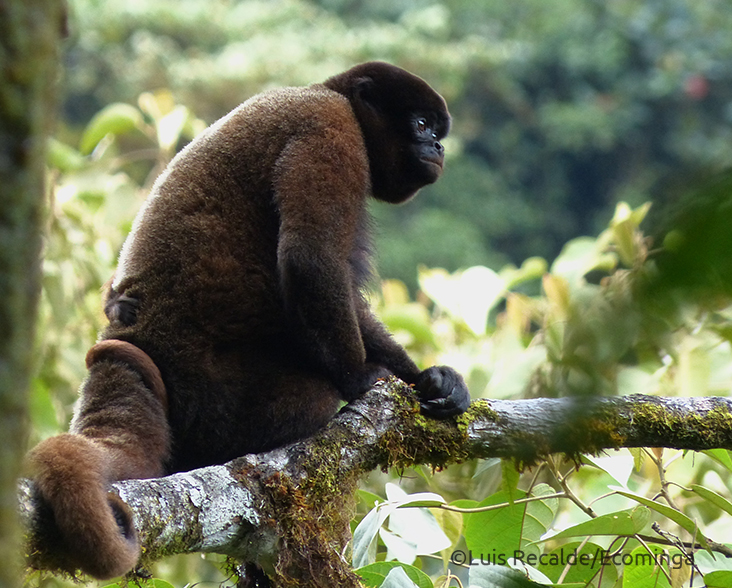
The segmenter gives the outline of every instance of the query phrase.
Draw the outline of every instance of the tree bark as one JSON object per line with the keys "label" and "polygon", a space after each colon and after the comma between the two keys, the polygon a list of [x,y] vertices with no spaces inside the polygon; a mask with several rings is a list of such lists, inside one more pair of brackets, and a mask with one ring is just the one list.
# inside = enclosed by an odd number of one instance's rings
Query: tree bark
{"label": "tree bark", "polygon": [[[377,467],[408,466],[422,463],[441,466],[474,458],[501,457],[528,463],[554,452],[572,455],[609,448],[649,446],[699,450],[732,447],[732,399],[722,398],[671,398],[640,396],[609,398],[574,398],[507,401],[484,400],[474,401],[466,414],[443,422],[422,417],[409,388],[396,379],[377,385],[373,391],[346,407],[323,431],[311,438],[271,452],[245,456],[229,463],[153,480],[131,480],[114,484],[114,490],[133,509],[145,550],[143,565],[169,554],[200,551],[227,554],[240,561],[255,562],[266,568],[279,586],[359,586],[358,581],[342,554],[351,535],[348,531],[353,495],[362,476]],[[30,482],[21,484],[21,502],[25,523],[32,537],[30,565],[39,568],[54,568],[54,561],[44,549],[42,540],[53,524],[34,499]]]}
{"label": "tree bark", "polygon": [[57,73],[59,40],[64,28],[65,10],[61,0],[0,0],[0,552],[4,556],[0,568],[0,587],[17,585],[19,581],[19,561],[12,562],[19,540],[16,509],[17,479],[27,437],[27,390],[32,364],[35,319],[40,286],[39,255],[41,246],[40,231],[44,186],[45,141],[49,131],[55,104],[53,89]]}

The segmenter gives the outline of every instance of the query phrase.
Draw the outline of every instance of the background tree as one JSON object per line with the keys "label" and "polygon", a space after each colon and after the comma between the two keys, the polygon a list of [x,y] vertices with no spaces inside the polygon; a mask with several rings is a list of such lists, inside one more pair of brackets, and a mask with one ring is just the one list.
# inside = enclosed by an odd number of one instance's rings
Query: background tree
{"label": "background tree", "polygon": [[0,550],[5,559],[0,570],[0,586],[17,585],[19,578],[19,536],[16,518],[16,485],[27,436],[27,391],[34,361],[34,333],[40,282],[41,225],[44,193],[44,166],[45,140],[50,131],[56,104],[55,94],[59,40],[65,26],[65,10],[62,2],[2,0],[0,4]]}

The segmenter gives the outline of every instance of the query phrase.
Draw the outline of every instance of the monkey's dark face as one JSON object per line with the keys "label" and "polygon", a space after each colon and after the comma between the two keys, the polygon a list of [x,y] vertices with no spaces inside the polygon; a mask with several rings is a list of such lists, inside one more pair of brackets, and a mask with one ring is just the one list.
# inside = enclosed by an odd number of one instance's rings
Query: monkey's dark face
{"label": "monkey's dark face", "polygon": [[444,147],[440,141],[440,137],[434,121],[430,121],[428,117],[417,114],[411,120],[413,139],[411,145],[414,160],[410,167],[414,170],[415,176],[422,176],[426,185],[435,182],[442,174],[444,162]]}
{"label": "monkey's dark face", "polygon": [[353,68],[326,81],[324,85],[344,95],[349,99],[362,131],[369,158],[372,194],[375,198],[393,203],[403,202],[414,196],[419,189],[436,181],[442,173],[444,162],[444,148],[441,141],[448,133],[450,126],[450,117],[444,100],[422,79],[387,64],[371,62]]}

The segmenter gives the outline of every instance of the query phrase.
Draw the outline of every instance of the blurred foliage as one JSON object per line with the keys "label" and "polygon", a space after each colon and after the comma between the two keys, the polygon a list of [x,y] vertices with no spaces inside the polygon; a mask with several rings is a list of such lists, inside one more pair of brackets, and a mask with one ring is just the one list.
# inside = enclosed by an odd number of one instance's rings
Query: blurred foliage
{"label": "blurred foliage", "polygon": [[[600,394],[653,394],[673,396],[727,395],[732,387],[732,280],[726,260],[716,263],[732,222],[732,181],[727,176],[688,197],[695,214],[677,216],[666,237],[674,248],[653,249],[639,227],[652,208],[646,203],[634,209],[620,202],[608,226],[597,238],[583,237],[570,240],[550,266],[541,258],[529,258],[518,268],[510,264],[497,271],[481,265],[453,273],[440,269],[420,268],[418,300],[412,301],[404,284],[387,280],[375,302],[382,319],[422,364],[448,363],[466,375],[473,397],[504,398]],[[728,586],[732,580],[732,564],[718,553],[691,550],[679,541],[727,542],[732,506],[732,453],[724,450],[708,451],[705,456],[664,449],[633,449],[583,457],[581,466],[554,457],[518,475],[512,464],[494,460],[458,466],[432,476],[423,467],[403,474],[395,491],[394,478],[372,474],[355,530],[353,562],[370,586],[452,586],[454,582],[477,587],[560,585],[607,587],[644,586]],[[711,275],[705,282],[691,284],[679,276]],[[655,545],[653,537],[675,540],[675,546]],[[529,284],[537,283],[536,294],[527,294]],[[379,498],[381,485],[385,485],[385,498]]]}
{"label": "blurred foliage", "polygon": [[725,0],[650,0],[640,3],[633,0],[523,0],[507,3],[472,0],[317,0],[133,0],[122,3],[109,0],[73,0],[72,39],[66,51],[67,73],[64,81],[66,134],[73,134],[103,107],[112,102],[135,103],[139,94],[164,88],[209,124],[251,95],[272,86],[311,84],[366,59],[385,59],[423,76],[447,97],[456,124],[446,147],[450,158],[444,178],[403,209],[376,207],[382,230],[379,246],[382,276],[403,279],[414,291],[417,262],[452,270],[480,263],[496,266],[538,255],[552,259],[570,237],[596,233],[620,199],[636,206],[649,199],[655,201],[654,215],[663,211],[673,192],[669,186],[695,175],[729,166],[732,128],[732,6]]}
{"label": "blurred foliage", "polygon": [[[454,117],[446,176],[405,207],[373,206],[379,225],[380,271],[385,280],[372,298],[379,315],[421,364],[447,363],[465,374],[474,397],[518,397],[634,393],[684,395],[727,394],[732,384],[731,182],[723,176],[710,187],[690,191],[684,187],[728,165],[732,121],[732,7],[724,1],[658,0],[576,0],[488,3],[478,0],[320,0],[229,1],[225,0],[72,0],[72,38],[65,53],[64,120],[49,148],[50,187],[36,376],[32,396],[35,441],[65,429],[84,370],[84,356],[104,322],[100,290],[114,271],[116,255],[149,186],[177,150],[205,126],[249,96],[271,86],[312,83],[366,59],[390,60],[427,78],[447,99]],[[589,553],[614,546],[621,554],[644,548],[636,539],[618,540],[618,530],[603,518],[573,538],[547,540],[542,534],[587,523],[588,516],[570,500],[543,497],[571,482],[573,494],[600,515],[612,514],[648,536],[651,522],[689,542],[688,523],[650,508],[641,501],[665,491],[706,536],[720,540],[728,538],[732,459],[726,450],[694,456],[668,452],[623,452],[588,460],[587,468],[551,461],[523,474],[493,460],[456,466],[434,475],[422,468],[398,474],[374,472],[365,485],[358,522],[381,500],[391,515],[371,515],[378,522],[362,556],[370,585],[410,580],[427,587],[449,568],[466,586],[526,582],[481,565],[468,569],[449,557],[453,548],[495,553],[512,542],[544,555],[570,547]],[[615,566],[568,571],[549,564],[529,570],[535,580],[598,586],[680,585],[679,571]],[[177,585],[226,582],[209,557],[189,556],[162,561],[153,572]],[[400,519],[399,509],[412,500],[404,493],[433,492],[431,513]],[[462,505],[511,503],[478,516],[449,512],[438,505],[460,500]],[[699,552],[695,559],[710,585],[730,585],[706,572],[732,568]],[[534,508],[513,504],[523,493],[542,497]],[[422,570],[382,561],[387,553]],[[32,585],[58,585],[54,578],[32,578]],[[667,472],[680,486],[668,486]]]}

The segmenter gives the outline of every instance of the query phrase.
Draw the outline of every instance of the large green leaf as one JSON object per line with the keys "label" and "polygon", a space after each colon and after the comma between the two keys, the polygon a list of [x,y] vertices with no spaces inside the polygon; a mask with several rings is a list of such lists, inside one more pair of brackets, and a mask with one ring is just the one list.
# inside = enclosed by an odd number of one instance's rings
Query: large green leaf
{"label": "large green leaf", "polygon": [[[672,588],[672,585],[660,567],[665,569],[666,573],[672,573],[669,563],[669,553],[659,546],[649,546],[650,552],[645,546],[639,546],[631,552],[616,556],[623,564],[623,588]],[[684,556],[677,549],[672,557],[676,558],[680,555]]]}
{"label": "large green leaf", "polygon": [[704,549],[708,548],[705,537],[701,534],[696,523],[686,515],[677,510],[647,498],[617,487],[610,487],[620,494],[638,502],[652,509],[673,521],[684,529],[695,538]]}
{"label": "large green leaf", "polygon": [[630,536],[641,532],[650,519],[650,511],[644,507],[637,507],[633,509],[606,514],[573,526],[553,535],[551,539],[573,537],[583,537],[599,535],[606,536],[620,535],[625,536]]}
{"label": "large green leaf", "polygon": [[[469,551],[474,559],[503,564],[518,553],[538,555],[539,549],[530,543],[538,541],[547,531],[553,521],[558,505],[557,498],[533,502],[517,504],[513,501],[527,497],[524,491],[515,490],[510,493],[502,491],[492,495],[480,503],[478,507],[492,506],[507,502],[505,507],[483,512],[465,514],[464,534]],[[534,491],[535,495],[548,494],[553,493],[553,489],[546,485],[539,485]]]}

